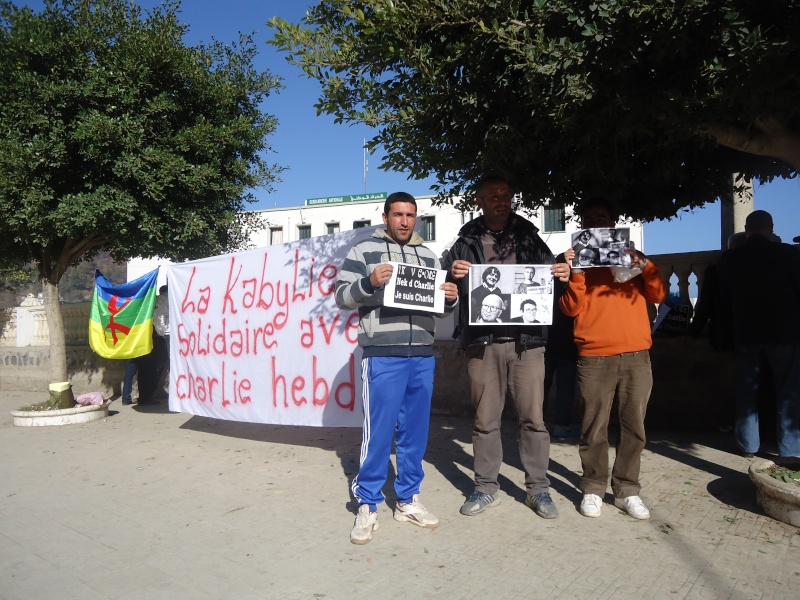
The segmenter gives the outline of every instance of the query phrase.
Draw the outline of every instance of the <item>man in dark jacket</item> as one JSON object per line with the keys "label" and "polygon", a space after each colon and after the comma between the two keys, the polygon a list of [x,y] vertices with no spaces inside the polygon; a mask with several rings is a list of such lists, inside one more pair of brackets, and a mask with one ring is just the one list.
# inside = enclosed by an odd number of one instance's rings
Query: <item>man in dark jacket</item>
{"label": "man in dark jacket", "polygon": [[766,365],[770,366],[777,397],[777,428],[779,457],[800,457],[800,251],[797,247],[773,241],[773,219],[767,211],[757,210],[748,215],[745,224],[746,241],[739,247],[730,249],[721,256],[718,265],[721,295],[729,300],[732,312],[736,365],[736,410],[735,433],[737,443],[743,455],[752,456],[760,449],[758,413],[758,399],[761,375]]}
{"label": "man in dark jacket", "polygon": [[472,264],[550,264],[552,273],[563,281],[568,281],[570,269],[566,263],[554,264],[553,254],[538,235],[536,226],[511,211],[512,195],[508,182],[498,177],[486,177],[478,183],[476,202],[483,214],[463,226],[456,241],[444,258],[443,266],[448,272],[448,279],[459,286],[459,311],[456,335],[466,348],[472,401],[476,409],[473,437],[475,489],[460,509],[463,515],[475,515],[500,502],[498,476],[502,461],[501,418],[507,390],[511,393],[520,425],[520,456],[525,473],[526,503],[541,518],[556,518],[559,514],[549,494],[548,466],[550,437],[543,420],[544,347],[547,340],[547,326],[514,325],[470,326],[466,309],[469,305],[469,269]]}

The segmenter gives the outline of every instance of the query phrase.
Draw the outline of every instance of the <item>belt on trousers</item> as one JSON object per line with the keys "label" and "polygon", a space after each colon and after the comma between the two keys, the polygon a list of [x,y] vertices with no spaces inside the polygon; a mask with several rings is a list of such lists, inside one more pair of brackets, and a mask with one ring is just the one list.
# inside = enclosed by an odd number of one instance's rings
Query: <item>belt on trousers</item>
{"label": "belt on trousers", "polygon": [[492,339],[493,344],[494,343],[503,343],[512,342],[516,341],[516,338],[510,337],[497,337]]}

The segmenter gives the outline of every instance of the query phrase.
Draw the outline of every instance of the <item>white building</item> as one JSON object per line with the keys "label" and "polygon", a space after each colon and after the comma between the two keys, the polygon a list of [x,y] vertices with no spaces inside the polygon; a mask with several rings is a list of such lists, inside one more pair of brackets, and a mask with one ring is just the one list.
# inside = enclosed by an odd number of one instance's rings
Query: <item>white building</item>
{"label": "white building", "polygon": [[[386,193],[308,199],[303,206],[283,208],[265,209],[254,211],[265,221],[265,228],[251,236],[252,247],[263,247],[375,225],[383,225],[382,216]],[[458,231],[464,224],[480,214],[479,210],[462,213],[451,205],[433,206],[433,196],[418,196],[417,201],[417,229],[433,252],[439,256],[457,240]],[[571,234],[580,228],[570,209],[543,207],[530,214],[524,214],[539,230],[539,234],[554,254],[559,254],[571,246]],[[154,259],[135,259],[128,263],[128,280],[136,278],[167,262]],[[625,221],[624,225],[630,228],[630,239],[637,249],[644,250],[642,223]],[[163,284],[167,274],[163,270],[159,277],[159,285]]]}

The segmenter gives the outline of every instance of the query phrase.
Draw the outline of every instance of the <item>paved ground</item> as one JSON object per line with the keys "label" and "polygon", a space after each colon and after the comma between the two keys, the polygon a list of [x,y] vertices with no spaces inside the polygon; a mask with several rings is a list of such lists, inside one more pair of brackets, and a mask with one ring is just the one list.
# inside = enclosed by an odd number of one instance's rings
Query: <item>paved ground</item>
{"label": "paved ground", "polygon": [[634,521],[607,502],[600,519],[587,519],[577,514],[579,464],[575,442],[553,442],[551,457],[552,493],[562,517],[546,522],[526,507],[512,423],[505,424],[507,462],[502,471],[503,503],[473,518],[457,513],[471,486],[470,420],[433,418],[422,501],[442,519],[438,530],[425,530],[391,520],[392,497],[380,510],[381,527],[370,544],[355,547],[347,539],[353,520],[347,485],[357,466],[360,430],[268,426],[226,422],[168,412],[165,407],[125,407],[115,400],[109,418],[81,425],[27,428],[13,426],[9,411],[35,399],[32,394],[0,392],[0,598],[29,600],[47,598],[113,599],[156,598],[317,599],[382,598],[393,599],[667,598],[800,599],[800,530],[762,515],[746,472],[749,461],[729,452],[731,439],[724,434],[654,431],[643,457],[643,495],[654,517],[648,522]]}

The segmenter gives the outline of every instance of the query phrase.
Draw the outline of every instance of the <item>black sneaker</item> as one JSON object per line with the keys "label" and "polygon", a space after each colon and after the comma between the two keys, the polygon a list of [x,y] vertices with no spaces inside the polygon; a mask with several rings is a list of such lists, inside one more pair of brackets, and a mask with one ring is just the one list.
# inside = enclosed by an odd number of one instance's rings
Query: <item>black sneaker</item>
{"label": "black sneaker", "polygon": [[478,514],[482,512],[488,507],[498,505],[501,501],[499,491],[494,494],[488,494],[478,491],[474,491],[460,509],[460,513],[464,515],[470,516]]}
{"label": "black sneaker", "polygon": [[532,509],[539,517],[547,519],[553,519],[558,518],[559,514],[557,509],[550,496],[549,492],[541,492],[534,495],[528,495],[525,501],[526,505]]}

